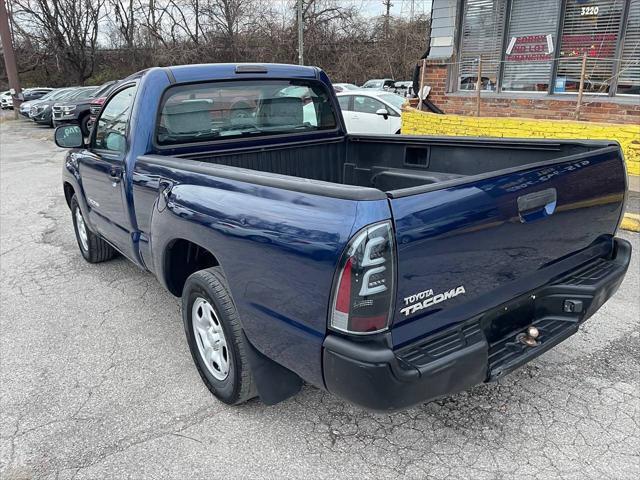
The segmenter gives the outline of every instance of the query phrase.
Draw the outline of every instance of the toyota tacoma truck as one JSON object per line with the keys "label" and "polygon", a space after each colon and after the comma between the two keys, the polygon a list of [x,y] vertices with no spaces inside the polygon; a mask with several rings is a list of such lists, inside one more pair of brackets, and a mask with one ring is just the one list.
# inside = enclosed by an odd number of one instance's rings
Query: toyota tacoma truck
{"label": "toyota tacoma truck", "polygon": [[184,328],[194,363],[206,386],[223,402],[236,405],[258,395],[267,405],[289,398],[306,382],[368,409],[398,410],[498,379],[567,339],[614,294],[625,274],[631,256],[631,244],[615,236],[624,210],[627,177],[621,150],[616,142],[356,135],[347,134],[335,93],[325,72],[314,67],[267,64],[215,64],[152,68],[121,81],[107,98],[88,139],[72,124],[56,129],[56,144],[70,149],[63,166],[63,188],[82,256],[91,264],[110,260],[117,252],[156,276],[167,290],[181,299]]}

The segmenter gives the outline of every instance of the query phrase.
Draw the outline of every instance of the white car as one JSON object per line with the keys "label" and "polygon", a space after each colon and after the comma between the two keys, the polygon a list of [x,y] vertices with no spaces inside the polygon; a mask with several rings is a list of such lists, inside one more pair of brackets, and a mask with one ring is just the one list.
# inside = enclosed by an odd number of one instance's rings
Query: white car
{"label": "white car", "polygon": [[348,133],[393,134],[400,133],[401,121],[401,108],[406,99],[399,95],[390,92],[370,90],[360,90],[356,91],[345,91],[337,94],[339,102],[346,125]]}
{"label": "white car", "polygon": [[333,87],[336,93],[337,92],[338,93],[344,91],[353,90],[357,90],[361,88],[351,83],[332,83]]}
{"label": "white car", "polygon": [[12,97],[10,93],[10,91],[5,91],[1,93],[0,94],[0,107],[3,109],[11,109],[13,108],[13,104]]}

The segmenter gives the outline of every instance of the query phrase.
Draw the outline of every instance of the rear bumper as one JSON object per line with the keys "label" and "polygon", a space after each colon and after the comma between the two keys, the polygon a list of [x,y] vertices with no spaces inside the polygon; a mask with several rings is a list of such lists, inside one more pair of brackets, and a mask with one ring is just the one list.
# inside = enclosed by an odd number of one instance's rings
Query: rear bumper
{"label": "rear bumper", "polygon": [[[323,353],[323,365],[325,384],[329,391],[361,406],[376,410],[397,410],[461,391],[483,382],[493,381],[523,365],[568,338],[615,293],[623,279],[631,259],[631,245],[625,240],[615,238],[612,258],[599,258],[566,274],[552,282],[461,324],[454,329],[437,333],[394,352],[384,339],[358,341],[332,334],[325,338]],[[535,325],[540,333],[537,346],[531,347],[524,345],[519,339],[529,325]]]}

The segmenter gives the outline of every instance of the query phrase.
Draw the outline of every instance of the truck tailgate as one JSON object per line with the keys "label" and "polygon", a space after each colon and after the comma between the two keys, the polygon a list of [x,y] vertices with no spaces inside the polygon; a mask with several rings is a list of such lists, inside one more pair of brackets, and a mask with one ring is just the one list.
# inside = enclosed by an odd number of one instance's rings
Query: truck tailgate
{"label": "truck tailgate", "polygon": [[622,212],[626,187],[626,172],[619,147],[611,146],[590,152],[486,175],[470,177],[464,182],[454,181],[432,189],[390,192],[390,202],[396,230],[398,262],[398,286],[392,331],[394,346],[399,347],[412,341],[466,320],[543,284],[559,273],[554,266],[561,258],[564,269],[573,262],[576,266],[594,256],[602,255],[610,245]]}

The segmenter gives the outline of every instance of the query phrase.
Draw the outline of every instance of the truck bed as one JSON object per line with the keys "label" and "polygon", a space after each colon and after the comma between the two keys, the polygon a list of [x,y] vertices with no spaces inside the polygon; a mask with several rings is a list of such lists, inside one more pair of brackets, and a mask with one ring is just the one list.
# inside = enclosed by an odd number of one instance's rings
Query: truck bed
{"label": "truck bed", "polygon": [[376,189],[395,197],[426,190],[420,187],[440,188],[442,184],[453,185],[469,181],[468,177],[487,174],[555,160],[604,148],[612,144],[605,142],[581,141],[541,141],[500,139],[419,137],[397,136],[371,136],[361,135],[335,141],[287,143],[266,148],[208,152],[186,155],[181,157],[202,162],[319,181]]}
{"label": "truck bed", "polygon": [[[625,174],[619,146],[610,142],[417,137],[397,136],[351,136],[331,142],[310,142],[184,155],[180,158],[156,155],[141,157],[136,164],[146,180],[151,172],[172,177],[176,183],[201,183],[218,188],[245,191],[248,185],[262,185],[260,196],[275,195],[279,188],[320,197],[295,197],[300,204],[319,205],[335,198],[353,202],[387,203],[383,210],[394,221],[399,271],[394,319],[392,326],[394,344],[399,346],[475,315],[484,308],[483,297],[499,304],[503,295],[514,297],[549,280],[555,274],[551,266],[560,259],[571,257],[569,268],[576,268],[583,259],[577,252],[612,248],[611,239],[621,216],[624,200]],[[463,286],[465,294],[419,311],[403,311],[412,297],[426,290],[441,293]],[[152,209],[154,197],[141,197],[138,206],[142,211]],[[209,201],[213,204],[230,202],[229,197],[219,201],[212,191]],[[210,183],[214,176],[225,183]]]}

